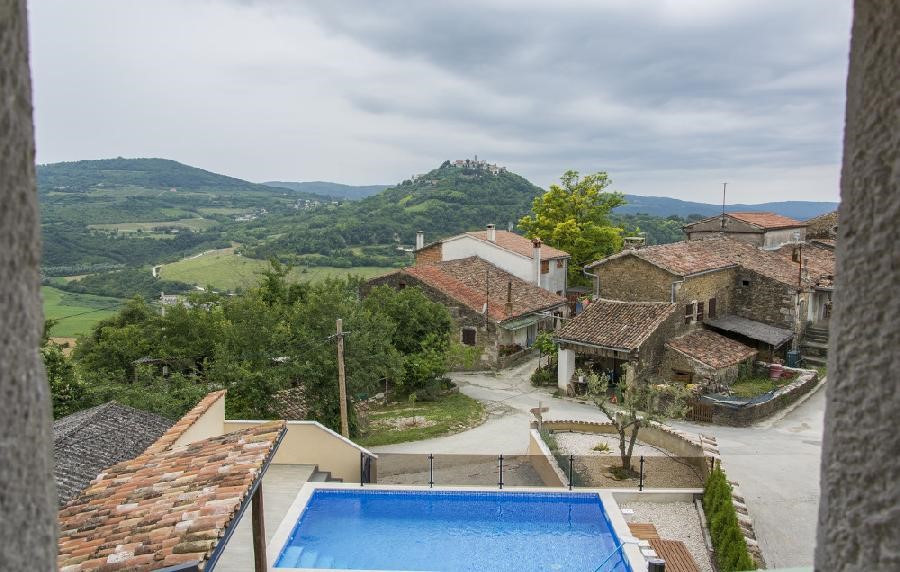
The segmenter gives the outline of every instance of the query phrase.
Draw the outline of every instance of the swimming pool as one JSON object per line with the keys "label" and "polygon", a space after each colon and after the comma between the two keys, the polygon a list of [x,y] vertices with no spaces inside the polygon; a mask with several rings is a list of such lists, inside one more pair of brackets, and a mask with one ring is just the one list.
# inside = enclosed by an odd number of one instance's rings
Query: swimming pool
{"label": "swimming pool", "polygon": [[605,561],[606,572],[630,572],[631,568],[619,547],[620,543],[599,495],[595,493],[487,491],[430,491],[316,488],[312,493],[275,559],[275,568],[378,570],[454,572],[480,570],[496,572],[593,571]]}

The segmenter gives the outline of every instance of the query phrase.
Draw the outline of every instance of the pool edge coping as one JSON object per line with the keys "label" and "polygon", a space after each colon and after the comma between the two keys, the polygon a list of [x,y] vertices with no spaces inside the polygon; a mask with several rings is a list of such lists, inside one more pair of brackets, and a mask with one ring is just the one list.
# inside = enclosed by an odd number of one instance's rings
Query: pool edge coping
{"label": "pool edge coping", "polygon": [[[323,482],[306,482],[302,486],[266,547],[268,568],[272,572],[323,572],[318,568],[276,568],[275,564],[282,550],[314,493],[319,489],[344,490],[371,490],[425,492],[431,491],[446,492],[491,492],[495,493],[512,492],[541,493],[578,493],[595,494],[599,496],[607,517],[620,543],[624,545],[622,550],[633,572],[647,572],[647,562],[625,520],[615,496],[617,492],[632,492],[632,489],[584,489],[570,490],[565,487],[520,487],[508,486],[501,490],[496,487],[480,486],[436,486],[432,488],[426,488],[422,486],[375,484],[362,487],[357,483]],[[343,572],[416,572],[407,570],[401,571],[379,570],[359,570],[343,569]]]}

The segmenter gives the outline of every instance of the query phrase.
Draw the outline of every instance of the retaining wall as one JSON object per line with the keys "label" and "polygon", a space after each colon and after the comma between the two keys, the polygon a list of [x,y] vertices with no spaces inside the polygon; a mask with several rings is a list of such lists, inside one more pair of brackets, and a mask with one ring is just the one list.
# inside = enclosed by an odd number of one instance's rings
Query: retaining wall
{"label": "retaining wall", "polygon": [[771,399],[761,402],[750,402],[746,404],[728,404],[714,401],[708,397],[701,397],[701,403],[711,409],[711,422],[718,424],[741,427],[750,425],[771,415],[796,401],[805,394],[811,391],[819,382],[818,372],[814,370],[784,367],[785,371],[799,373],[795,380],[774,392]]}

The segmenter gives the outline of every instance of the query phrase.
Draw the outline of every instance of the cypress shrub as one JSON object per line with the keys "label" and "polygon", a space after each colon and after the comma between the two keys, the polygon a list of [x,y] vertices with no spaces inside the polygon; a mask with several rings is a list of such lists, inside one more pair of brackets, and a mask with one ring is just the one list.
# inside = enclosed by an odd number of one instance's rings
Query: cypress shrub
{"label": "cypress shrub", "polygon": [[737,514],[731,501],[732,489],[723,470],[717,465],[709,476],[705,488],[702,503],[712,541],[719,570],[723,572],[738,572],[756,569],[755,562],[748,552],[745,540],[738,521]]}

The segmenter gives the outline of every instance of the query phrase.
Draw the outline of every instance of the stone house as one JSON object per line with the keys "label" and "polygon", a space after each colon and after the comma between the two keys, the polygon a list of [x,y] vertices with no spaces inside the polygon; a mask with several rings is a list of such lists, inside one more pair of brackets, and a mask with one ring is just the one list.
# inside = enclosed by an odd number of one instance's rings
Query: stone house
{"label": "stone house", "polygon": [[838,211],[832,211],[807,220],[807,239],[821,239],[834,241],[837,237],[838,225]]}
{"label": "stone house", "polygon": [[[676,308],[678,319],[661,333],[643,342],[642,351],[648,355],[662,355],[667,341],[697,331],[710,329],[769,359],[786,356],[786,350],[799,347],[799,337],[807,326],[818,321],[825,306],[825,296],[833,283],[834,259],[832,251],[809,244],[796,243],[769,250],[726,236],[708,238],[627,250],[588,265],[585,269],[594,276],[595,295],[605,304],[614,299],[621,302],[671,304]],[[685,379],[683,372],[691,372],[706,379],[729,381],[735,370],[716,372],[661,365],[659,360],[643,360],[636,375],[644,378],[657,374],[666,379]],[[597,315],[586,312],[573,320],[567,327],[587,329],[599,327],[598,320]],[[642,322],[623,314],[618,328],[643,328]],[[588,353],[582,348],[572,347],[580,354]]]}
{"label": "stone house", "polygon": [[576,355],[582,358],[585,369],[608,374],[614,383],[630,383],[645,378],[647,373],[657,370],[662,359],[664,342],[675,332],[679,331],[681,319],[675,304],[662,302],[630,302],[601,299],[588,305],[584,311],[561,328],[554,338],[559,346],[558,359],[558,387],[569,393],[576,369]]}
{"label": "stone house", "polygon": [[744,371],[749,371],[758,352],[749,346],[709,330],[696,330],[670,340],[665,345],[666,349],[659,372],[661,377],[675,381],[700,385],[706,390],[717,390],[734,382]]}
{"label": "stone house", "polygon": [[508,231],[496,230],[495,225],[489,224],[484,231],[467,232],[425,245],[423,232],[417,233],[414,264],[417,266],[444,261],[463,259],[476,256],[521,279],[561,296],[565,296],[567,289],[567,274],[570,255],[564,251],[542,244],[540,240],[532,240]]}
{"label": "stone house", "polygon": [[683,229],[689,240],[695,240],[724,235],[736,240],[749,243],[762,248],[776,248],[786,243],[805,240],[807,229],[806,223],[787,217],[773,213],[763,212],[733,212],[706,218],[696,222],[685,225]]}
{"label": "stone house", "polygon": [[399,289],[418,286],[430,299],[447,307],[454,322],[453,335],[461,344],[481,348],[478,367],[503,367],[511,356],[530,348],[540,330],[555,330],[561,320],[568,317],[569,311],[566,299],[512,274],[477,256],[416,265],[367,281],[363,287],[363,295],[375,286],[384,285]]}

